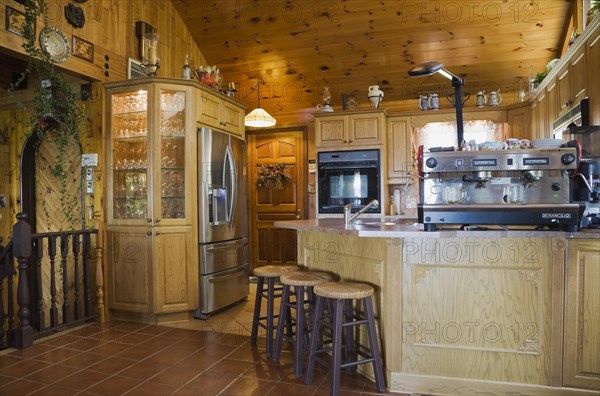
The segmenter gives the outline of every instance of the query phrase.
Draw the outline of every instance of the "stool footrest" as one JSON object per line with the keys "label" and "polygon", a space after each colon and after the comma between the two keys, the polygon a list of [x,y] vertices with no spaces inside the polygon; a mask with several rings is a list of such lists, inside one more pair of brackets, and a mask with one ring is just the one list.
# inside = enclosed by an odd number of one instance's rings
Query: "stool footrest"
{"label": "stool footrest", "polygon": [[342,369],[350,367],[358,366],[358,365],[367,363],[371,363],[375,361],[375,358],[371,357],[365,359],[359,360],[352,362],[341,364],[340,367]]}

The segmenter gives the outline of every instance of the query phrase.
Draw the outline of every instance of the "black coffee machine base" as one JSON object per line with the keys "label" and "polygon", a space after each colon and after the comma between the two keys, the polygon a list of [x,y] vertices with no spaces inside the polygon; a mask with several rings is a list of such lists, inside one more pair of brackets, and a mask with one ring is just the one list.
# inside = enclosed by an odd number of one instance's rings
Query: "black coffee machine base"
{"label": "black coffee machine base", "polygon": [[442,227],[448,225],[487,225],[512,226],[527,226],[548,227],[552,229],[561,229],[568,232],[576,232],[579,227],[579,222],[585,208],[584,204],[572,204],[552,205],[548,204],[508,205],[418,205],[418,222],[424,224],[424,231],[431,232],[437,230],[438,226]]}

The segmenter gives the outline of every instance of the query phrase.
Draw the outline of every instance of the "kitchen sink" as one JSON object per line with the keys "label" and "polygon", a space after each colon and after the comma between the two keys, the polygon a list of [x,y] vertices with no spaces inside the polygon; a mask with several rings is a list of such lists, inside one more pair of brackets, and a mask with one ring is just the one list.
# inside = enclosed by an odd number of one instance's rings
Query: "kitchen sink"
{"label": "kitchen sink", "polygon": [[401,223],[393,222],[386,222],[366,221],[357,221],[352,224],[358,225],[371,226],[391,226],[398,225]]}
{"label": "kitchen sink", "polygon": [[416,223],[416,219],[389,219],[391,220],[383,219],[366,219],[362,220],[356,220],[351,223],[354,225],[362,226],[379,227],[393,226],[408,225],[412,225]]}

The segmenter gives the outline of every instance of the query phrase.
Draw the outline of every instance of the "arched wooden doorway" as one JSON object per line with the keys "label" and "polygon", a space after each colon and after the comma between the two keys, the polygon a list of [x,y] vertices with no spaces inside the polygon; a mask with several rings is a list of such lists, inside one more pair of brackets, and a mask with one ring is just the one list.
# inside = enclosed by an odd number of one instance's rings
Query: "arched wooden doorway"
{"label": "arched wooden doorway", "polygon": [[40,141],[34,133],[28,138],[23,147],[21,159],[21,210],[29,216],[29,221],[33,232],[40,233],[76,229],[81,227],[81,156],[82,150],[80,145],[72,145],[64,155],[67,172],[66,189],[65,194],[61,193],[61,181],[51,172],[56,161],[57,151],[57,146],[51,139]]}
{"label": "arched wooden doorway", "polygon": [[[27,214],[33,233],[43,233],[81,229],[81,148],[79,144],[71,146],[64,154],[67,176],[65,193],[61,193],[61,181],[51,172],[56,162],[57,146],[51,139],[40,141],[34,133],[24,144],[21,157],[21,211]],[[61,306],[67,297],[69,306],[73,306],[75,295],[69,292],[74,288],[75,276],[73,255],[69,254],[62,262],[62,239],[57,237],[56,242],[55,270],[53,275],[56,279],[56,305]],[[41,286],[42,306],[49,307],[52,303],[52,294],[50,289],[51,269],[48,245],[44,242],[41,247],[42,257],[39,269],[42,279]],[[38,279],[35,273],[37,269],[34,264],[28,267],[30,283],[30,303],[40,303]],[[44,309],[44,323],[50,324],[50,310]],[[39,317],[35,316],[30,319],[33,327],[39,328]],[[65,312],[58,310],[58,321],[62,323]],[[72,251],[73,245],[69,239],[66,246]],[[66,272],[68,279],[61,279]],[[67,216],[66,211],[71,212]],[[64,264],[65,268],[60,267]]]}

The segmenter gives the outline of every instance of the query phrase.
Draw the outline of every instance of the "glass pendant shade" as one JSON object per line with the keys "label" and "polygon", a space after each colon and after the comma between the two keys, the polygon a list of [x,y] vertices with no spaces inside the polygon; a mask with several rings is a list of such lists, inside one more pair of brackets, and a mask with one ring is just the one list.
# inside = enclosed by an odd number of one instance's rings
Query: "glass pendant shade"
{"label": "glass pendant shade", "polygon": [[275,125],[276,121],[274,117],[267,113],[264,109],[258,107],[250,112],[245,118],[245,123],[244,121],[245,126],[256,127],[270,127]]}

